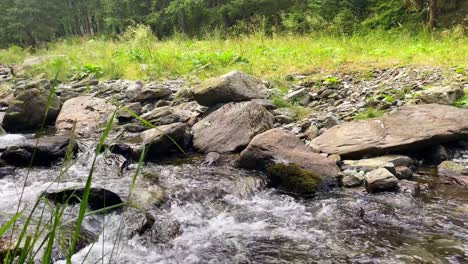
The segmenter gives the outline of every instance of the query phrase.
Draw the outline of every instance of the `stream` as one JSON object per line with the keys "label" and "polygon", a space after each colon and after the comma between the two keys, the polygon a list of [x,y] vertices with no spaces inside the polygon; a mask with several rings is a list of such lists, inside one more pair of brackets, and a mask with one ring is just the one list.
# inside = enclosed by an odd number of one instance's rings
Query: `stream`
{"label": "stream", "polygon": [[[427,184],[428,188],[416,196],[405,192],[368,195],[363,188],[330,190],[309,198],[296,198],[266,187],[266,177],[260,172],[240,170],[229,166],[211,167],[202,165],[203,160],[194,159],[178,165],[145,163],[131,196],[136,207],[106,214],[96,215],[86,218],[83,228],[96,238],[96,242],[81,249],[71,258],[74,263],[262,263],[468,263],[468,192],[460,186],[449,185],[435,175],[425,173],[417,174],[414,180]],[[0,179],[0,222],[5,223],[16,211],[23,184],[28,176],[21,207],[29,210],[43,191],[84,186],[94,154],[89,150],[78,153],[78,157],[64,175],[58,179],[62,168],[59,164],[48,168],[16,169],[15,173]],[[124,200],[128,198],[130,186],[137,166],[133,163],[122,173],[123,156],[106,153],[99,156],[94,174],[93,187],[103,187],[116,193]],[[128,235],[135,229],[133,225],[144,220],[142,210],[154,216],[155,222],[150,230],[140,235]],[[66,210],[64,219],[72,219],[80,209],[75,204]],[[55,263],[66,263],[58,252],[55,256]]]}

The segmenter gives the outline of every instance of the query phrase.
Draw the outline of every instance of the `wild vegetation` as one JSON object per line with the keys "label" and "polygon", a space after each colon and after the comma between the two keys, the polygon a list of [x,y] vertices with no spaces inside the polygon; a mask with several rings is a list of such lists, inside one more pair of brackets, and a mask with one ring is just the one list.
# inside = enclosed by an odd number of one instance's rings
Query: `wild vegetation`
{"label": "wild vegetation", "polygon": [[[322,188],[322,173],[345,176],[357,181],[359,187],[369,179],[356,176],[336,160],[315,153],[306,145],[338,124],[381,117],[388,112],[398,113],[387,118],[398,135],[399,122],[416,111],[414,119],[406,125],[416,133],[428,133],[421,138],[437,138],[440,134],[450,134],[450,141],[456,141],[467,126],[468,93],[466,83],[468,59],[467,12],[468,0],[142,0],[0,0],[0,78],[1,103],[15,123],[30,122],[32,118],[20,120],[19,116],[46,112],[34,129],[34,145],[20,144],[1,148],[0,169],[7,165],[24,169],[27,175],[20,184],[17,208],[4,219],[0,228],[0,258],[5,263],[55,262],[56,258],[68,263],[76,263],[72,259],[83,246],[89,246],[81,262],[85,263],[95,244],[102,243],[102,251],[97,261],[116,262],[119,243],[127,238],[120,231],[125,220],[122,213],[110,253],[105,251],[106,216],[93,239],[85,239],[86,219],[118,209],[144,211],[146,219],[130,234],[148,235],[149,211],[131,200],[148,156],[173,157],[174,152],[190,155],[208,152],[195,142],[205,127],[203,120],[213,113],[222,113],[211,123],[219,124],[220,133],[206,133],[204,141],[214,148],[218,145],[239,144],[233,150],[249,163],[248,147],[256,148],[252,141],[254,136],[273,131],[265,140],[272,149],[259,148],[265,156],[252,163],[263,163],[271,156],[284,155],[286,163],[274,164],[263,172],[287,194],[311,195]],[[50,184],[31,206],[23,201],[30,174],[36,175],[39,145],[48,135],[63,136],[57,121],[65,103],[77,98],[84,100],[77,112],[87,118],[85,124],[92,126],[95,121],[104,121],[88,139],[94,143],[78,151],[74,125],[64,133],[71,136],[61,147],[63,153],[47,156],[58,174],[48,180]],[[109,206],[104,198],[104,207],[96,210],[89,205],[97,176],[107,180],[107,171],[96,173],[99,159],[106,155],[126,159],[120,164],[114,160],[105,160],[110,168],[117,167],[118,183],[128,189],[120,203]],[[88,150],[92,155],[86,176],[80,179],[83,188],[73,191],[59,203],[46,196],[50,186],[61,183],[62,178]],[[196,99],[194,86],[208,78],[219,76],[224,84],[227,71],[235,81],[210,96],[228,95],[235,98],[215,98],[217,109]],[[263,115],[256,119],[241,109],[233,114],[226,110],[226,105],[240,105],[252,99]],[[26,167],[10,161],[3,164],[4,152],[22,151],[16,158],[27,157],[30,148],[32,153]],[[394,168],[385,175],[391,182],[390,191],[396,191],[404,173]],[[348,146],[348,141],[357,140],[356,146],[367,145],[358,140],[380,137],[364,131],[337,147]],[[373,155],[388,142],[377,142],[361,153]],[[170,136],[159,127],[175,125],[185,131]],[[203,196],[223,190],[215,199],[218,207],[226,186],[216,186]],[[48,112],[53,108],[53,99],[58,104],[53,122],[46,125]],[[339,140],[339,136],[331,135],[318,152]],[[72,217],[66,215],[73,199],[79,202]],[[102,111],[109,120],[94,120],[93,112]],[[400,169],[414,173],[413,158]],[[354,136],[362,128],[358,126],[340,134]],[[259,125],[258,118],[266,122],[263,128],[242,127],[246,124]],[[3,121],[2,126],[10,133],[17,133],[18,125],[7,127]],[[428,148],[445,147],[438,142],[424,142]],[[31,99],[23,95],[32,90],[41,95]],[[39,58],[41,62],[28,66],[25,60]],[[211,161],[208,155],[202,167],[230,156]],[[238,144],[239,138],[250,133],[252,137]],[[159,174],[151,177],[152,184],[157,187]],[[429,109],[419,103],[441,104]],[[390,142],[411,149],[406,142]],[[188,175],[207,172],[195,168]],[[166,81],[175,79],[181,83],[166,85]],[[145,140],[133,149],[136,138]],[[414,163],[427,161],[417,155]],[[250,82],[256,83],[251,87],[238,87]],[[329,169],[316,174],[316,167]],[[257,88],[260,95],[248,95]],[[452,116],[459,116],[460,122],[453,122]],[[131,151],[129,157],[117,151]],[[388,136],[389,140],[399,140],[398,136]],[[169,214],[163,208],[157,215]],[[430,93],[433,87],[444,90]],[[225,154],[222,150],[216,149],[211,152]],[[461,152],[465,162],[468,152]],[[55,147],[48,142],[44,149]],[[45,107],[37,107],[39,100]],[[30,133],[27,128],[19,133]],[[102,103],[94,105],[96,98]],[[150,127],[155,134],[147,133]]]}
{"label": "wild vegetation", "polygon": [[324,34],[267,36],[262,32],[250,35],[225,39],[215,36],[201,40],[177,36],[159,42],[152,34],[148,27],[140,25],[129,29],[114,40],[102,38],[73,38],[49,43],[45,49],[25,49],[15,46],[0,51],[0,62],[7,64],[21,63],[27,56],[54,55],[58,56],[32,68],[32,74],[46,73],[51,79],[59,72],[59,79],[80,78],[92,74],[103,79],[157,80],[182,77],[203,79],[221,74],[236,69],[272,80],[282,79],[289,74],[313,72],[319,70],[333,71],[338,70],[370,70],[374,68],[407,65],[429,65],[449,67],[456,69],[463,68],[468,60],[468,39],[465,35],[422,32],[415,34],[400,32],[393,33],[379,31],[363,35],[343,36]]}

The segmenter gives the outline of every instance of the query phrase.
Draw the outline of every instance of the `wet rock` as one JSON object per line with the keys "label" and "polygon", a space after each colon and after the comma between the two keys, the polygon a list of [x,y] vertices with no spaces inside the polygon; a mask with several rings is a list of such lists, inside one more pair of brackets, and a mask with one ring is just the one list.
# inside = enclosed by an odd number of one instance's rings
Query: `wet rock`
{"label": "wet rock", "polygon": [[408,179],[412,178],[413,174],[413,172],[409,167],[403,166],[398,166],[396,167],[395,168],[396,172],[395,176],[399,179]]}
{"label": "wet rock", "polygon": [[204,152],[216,152],[221,153],[236,152],[241,150],[247,146],[253,137],[258,134],[270,129],[273,127],[273,115],[268,112],[264,107],[252,102],[243,102],[239,103],[230,103],[213,112],[194,125],[192,129],[194,138],[193,139],[194,147]]}
{"label": "wet rock", "polygon": [[234,71],[225,75],[207,80],[201,84],[192,91],[195,99],[199,104],[206,106],[213,106],[220,103],[236,102],[247,101],[253,99],[262,99],[266,98],[266,87],[262,80],[238,71]]}
{"label": "wet rock", "polygon": [[211,152],[207,154],[203,163],[203,165],[208,166],[216,165],[219,161],[221,159],[221,155],[219,153],[215,152]]}
{"label": "wet rock", "polygon": [[429,104],[434,103],[439,104],[452,105],[458,100],[464,96],[463,86],[457,84],[453,84],[448,86],[440,86],[432,87],[421,92],[417,98],[417,102]]}
{"label": "wet rock", "polygon": [[345,170],[343,173],[344,177],[342,179],[342,185],[349,188],[356,187],[358,187],[362,185],[364,181],[365,175],[365,173],[361,171],[361,172],[356,171],[352,170]]}
{"label": "wet rock", "polygon": [[65,102],[56,121],[56,127],[58,131],[71,131],[75,125],[74,132],[80,137],[91,137],[99,135],[104,129],[106,124],[109,120],[115,108],[114,106],[103,99],[90,97],[91,96],[82,96],[73,98]]}
{"label": "wet rock", "polygon": [[417,196],[423,192],[427,191],[429,187],[425,184],[421,184],[417,182],[405,180],[401,180],[400,182],[399,180],[399,191],[403,193],[407,193],[413,196]]}
{"label": "wet rock", "polygon": [[459,176],[464,174],[468,175],[468,168],[467,168],[461,164],[450,161],[445,161],[440,164],[437,166],[439,176],[449,176],[447,177],[454,176]]}
{"label": "wet rock", "polygon": [[180,153],[190,145],[190,137],[187,125],[182,123],[176,123],[168,125],[164,125],[151,129],[143,131],[138,135],[125,138],[111,144],[109,147],[113,153],[120,154],[130,159],[138,160],[142,151],[144,145],[147,151],[145,158],[151,160],[167,158],[168,154],[175,154]]}
{"label": "wet rock", "polygon": [[401,155],[385,155],[383,156],[377,157],[358,160],[344,160],[342,167],[344,169],[360,169],[370,171],[375,169],[384,167],[387,163],[391,163],[395,166],[404,166],[411,167],[414,163],[413,159],[407,156]]}
{"label": "wet rock", "polygon": [[14,167],[0,167],[0,179],[2,179],[2,178],[10,176],[15,172],[16,168]]}
{"label": "wet rock", "polygon": [[381,118],[362,121],[349,122],[333,127],[320,136],[314,139],[311,144],[315,150],[331,154],[337,153],[345,157],[361,157],[368,154],[377,155],[390,152],[409,150],[431,146],[468,137],[468,110],[444,105],[429,104],[427,105],[408,105]]}
{"label": "wet rock", "polygon": [[[238,161],[239,166],[243,168],[262,170],[267,172],[273,184],[284,187],[290,191],[302,193],[314,192],[318,187],[333,183],[340,172],[334,161],[313,152],[308,149],[293,133],[279,129],[272,129],[255,137],[250,143],[248,147],[242,152]],[[301,187],[302,183],[306,185]]]}
{"label": "wet rock", "polygon": [[[0,156],[7,163],[16,166],[28,166],[29,164],[42,166],[43,165],[48,165],[60,159],[65,157],[70,143],[70,136],[56,135],[58,136],[49,136],[36,139],[30,139],[19,145],[10,147]],[[71,148],[73,154],[76,149],[76,145]],[[33,154],[35,151],[34,160],[33,158]]]}
{"label": "wet rock", "polygon": [[[123,203],[122,199],[115,193],[111,191],[105,189],[99,188],[91,188],[88,198],[88,207],[93,210],[98,210],[110,207],[117,206]],[[77,204],[81,202],[84,194],[85,188],[72,188],[54,192],[50,192],[44,193],[44,197],[51,201],[55,203],[62,204]],[[107,212],[115,210],[120,209],[120,207],[115,207],[108,210]]]}
{"label": "wet rock", "polygon": [[57,96],[53,95],[50,98],[50,104],[49,99],[50,92],[46,90],[33,88],[25,91],[18,94],[8,107],[2,125],[5,130],[9,132],[18,132],[26,130],[30,130],[40,128],[45,119],[45,125],[50,124],[54,122],[60,110],[60,101]]}
{"label": "wet rock", "polygon": [[365,176],[365,185],[367,192],[372,193],[387,191],[393,191],[397,190],[398,186],[398,179],[391,173],[386,169],[381,168],[374,170],[369,173]]}
{"label": "wet rock", "polygon": [[0,136],[0,151],[6,150],[8,148],[14,146],[18,146],[22,145],[26,142],[28,138],[26,136],[18,134],[5,134]]}

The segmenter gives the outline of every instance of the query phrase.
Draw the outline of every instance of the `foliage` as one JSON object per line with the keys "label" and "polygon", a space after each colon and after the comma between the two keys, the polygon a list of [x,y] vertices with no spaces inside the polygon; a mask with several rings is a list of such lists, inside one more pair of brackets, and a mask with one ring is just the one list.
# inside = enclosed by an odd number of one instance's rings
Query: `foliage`
{"label": "foliage", "polygon": [[[424,24],[448,28],[463,25],[467,6],[467,0],[439,0],[436,8],[429,4],[432,0],[265,0],[160,0],[23,0],[19,1],[0,0],[0,8],[3,12],[0,18],[0,46],[6,47],[10,45],[31,46],[37,47],[48,41],[63,37],[96,35],[113,36],[126,32],[123,37],[126,42],[134,39],[137,43],[141,38],[147,40],[154,36],[144,35],[150,29],[160,38],[171,36],[219,37],[238,36],[255,33],[270,36],[280,33],[304,34],[320,32],[349,35],[358,32],[365,32],[371,29],[385,29],[404,28],[412,30],[422,29]],[[125,31],[129,26],[133,29]]]}
{"label": "foliage", "polygon": [[[136,40],[128,35],[120,37],[116,40],[101,38],[71,38],[50,43],[47,48],[23,49],[16,46],[0,51],[0,62],[7,64],[20,64],[27,56],[62,55],[58,58],[38,65],[32,70],[31,74],[47,73],[51,79],[59,69],[60,79],[64,80],[78,74],[82,76],[95,74],[104,79],[124,78],[134,80],[149,80],[185,77],[203,79],[219,75],[235,69],[270,80],[283,91],[287,93],[287,85],[284,85],[286,75],[290,74],[311,72],[320,69],[330,72],[338,70],[370,70],[376,67],[393,67],[397,65],[429,65],[449,67],[456,65],[466,64],[468,51],[467,38],[453,38],[448,34],[422,33],[413,36],[402,32],[375,31],[366,35],[336,36],[328,34],[314,34],[309,36],[281,35],[266,38],[263,34],[246,35],[242,37],[212,38],[208,40],[182,39],[176,37],[155,42],[150,32],[138,33],[140,37]],[[337,84],[339,79],[332,76],[322,80],[331,85]]]}
{"label": "foliage", "polygon": [[373,108],[369,108],[362,112],[361,112],[355,115],[355,119],[358,120],[362,120],[371,118],[375,118],[383,116],[384,112],[385,111],[375,109]]}
{"label": "foliage", "polygon": [[468,92],[466,93],[465,93],[464,97],[463,97],[456,102],[455,105],[459,107],[466,108],[468,108]]}

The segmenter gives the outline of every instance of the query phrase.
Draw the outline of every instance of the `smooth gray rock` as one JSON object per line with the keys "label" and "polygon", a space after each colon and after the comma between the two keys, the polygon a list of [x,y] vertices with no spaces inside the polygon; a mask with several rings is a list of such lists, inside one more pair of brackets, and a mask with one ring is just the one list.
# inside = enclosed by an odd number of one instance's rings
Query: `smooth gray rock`
{"label": "smooth gray rock", "polygon": [[266,87],[262,80],[239,71],[233,71],[225,75],[207,80],[195,88],[194,88],[192,92],[195,99],[199,104],[206,106],[212,106],[221,103],[248,101],[252,99],[263,99],[267,97]]}
{"label": "smooth gray rock", "polygon": [[80,137],[91,137],[98,136],[104,129],[106,124],[110,119],[115,108],[114,106],[103,99],[86,96],[81,96],[79,97],[73,98],[65,102],[56,121],[56,127],[58,131],[71,131],[74,127],[75,134]]}
{"label": "smooth gray rock", "polygon": [[274,117],[264,107],[252,102],[243,102],[239,103],[230,103],[211,113],[193,126],[192,130],[194,138],[193,139],[194,147],[206,153],[210,152],[227,153],[240,151],[246,147],[254,136],[272,128]]}

